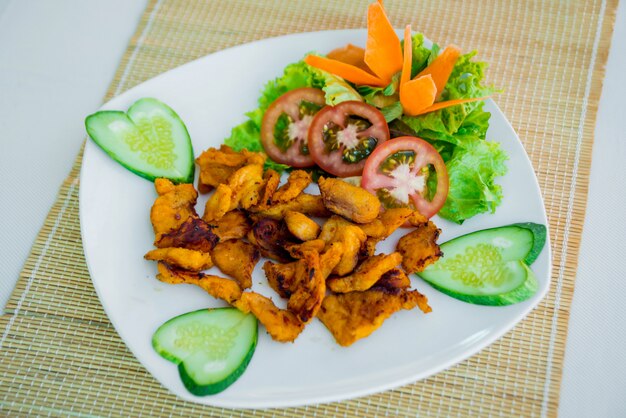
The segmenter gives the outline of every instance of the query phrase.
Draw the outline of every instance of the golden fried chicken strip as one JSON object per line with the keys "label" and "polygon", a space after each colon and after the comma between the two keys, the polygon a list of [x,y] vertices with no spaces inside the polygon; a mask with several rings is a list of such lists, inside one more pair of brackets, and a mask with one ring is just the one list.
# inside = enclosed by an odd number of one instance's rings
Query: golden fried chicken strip
{"label": "golden fried chicken strip", "polygon": [[324,224],[320,233],[319,238],[325,241],[328,245],[334,242],[341,242],[343,247],[343,253],[341,259],[333,270],[333,274],[343,276],[353,271],[357,264],[359,259],[359,253],[367,238],[364,232],[357,226],[338,216],[332,216]]}
{"label": "golden fried chicken strip", "polygon": [[200,287],[212,296],[218,299],[224,300],[230,304],[234,303],[241,297],[242,291],[241,287],[235,281],[217,276],[205,274],[201,272],[193,272],[176,268],[163,262],[158,262],[157,266],[158,270],[157,279],[163,282],[173,284],[193,284]]}
{"label": "golden fried chicken strip", "polygon": [[265,209],[254,207],[249,208],[250,211],[261,218],[269,218],[279,220],[283,219],[286,212],[291,211],[299,212],[306,215],[317,217],[329,217],[330,213],[325,207],[321,196],[317,195],[311,195],[304,193],[302,193],[294,199],[284,203],[279,203],[271,206]]}
{"label": "golden fried chicken strip", "polygon": [[231,209],[232,190],[227,184],[219,184],[212,195],[207,201],[205,205],[205,210],[202,219],[208,222],[216,221],[220,219]]}
{"label": "golden fried chicken strip", "polygon": [[354,291],[361,291],[369,289],[377,282],[378,282],[385,273],[399,265],[402,261],[402,257],[399,253],[395,252],[390,254],[380,254],[369,258],[362,262],[352,274],[344,277],[332,277],[328,279],[327,284],[330,290],[337,293],[346,293]]}
{"label": "golden fried chicken strip", "polygon": [[332,178],[326,179],[322,177],[318,181],[319,186],[324,205],[332,212],[342,216],[359,224],[369,223],[375,220],[379,214],[380,210],[381,204],[377,197],[360,187],[352,185],[342,180]]}
{"label": "golden fried chicken strip", "polygon": [[226,145],[222,145],[219,150],[214,148],[210,148],[203,152],[196,160],[200,170],[198,189],[203,193],[207,193],[220,184],[226,184],[237,169],[249,164],[263,165],[266,157],[261,153],[251,152],[244,149],[238,152],[236,152]]}
{"label": "golden fried chicken strip", "polygon": [[212,251],[212,256],[215,264],[223,273],[232,277],[238,282],[242,289],[246,289],[252,287],[252,272],[260,257],[259,251],[253,245],[241,240],[228,240],[219,242]]}
{"label": "golden fried chicken strip", "polygon": [[209,225],[203,220],[196,217],[190,217],[176,229],[170,232],[161,235],[161,237],[155,241],[154,245],[158,248],[163,248],[176,247],[205,252],[210,252],[219,240],[218,236],[213,233],[213,227]]}
{"label": "golden fried chicken strip", "polygon": [[263,166],[258,164],[248,164],[236,170],[228,180],[228,185],[232,191],[230,210],[234,209],[240,206],[246,210],[259,202],[261,189],[263,185]]}
{"label": "golden fried chicken strip", "polygon": [[251,229],[251,224],[245,213],[239,210],[234,210],[228,212],[216,222],[211,222],[216,227],[212,230],[220,239],[222,242],[230,239],[239,239],[245,237]]}
{"label": "golden fried chicken strip", "polygon": [[199,271],[211,268],[213,264],[210,253],[182,248],[170,247],[172,248],[161,248],[150,251],[144,255],[145,260],[162,261],[172,266],[178,267],[182,269],[193,271]]}
{"label": "golden fried chicken strip", "polygon": [[295,284],[296,262],[286,263],[283,264],[279,263],[274,263],[270,261],[266,261],[263,266],[270,287],[283,298],[288,299],[291,295]]}
{"label": "golden fried chicken strip", "polygon": [[314,221],[305,215],[299,212],[287,211],[284,218],[288,229],[294,236],[302,241],[307,241],[314,240],[319,235],[320,229],[319,225]]}
{"label": "golden fried chicken strip", "polygon": [[325,252],[320,255],[320,267],[322,275],[324,279],[328,278],[332,272],[342,259],[344,252],[344,245],[340,242],[334,242],[329,244]]}
{"label": "golden fried chicken strip", "polygon": [[154,231],[156,240],[160,239],[162,235],[178,228],[190,217],[197,217],[194,207],[197,199],[197,193],[192,184],[184,184],[174,185],[170,180],[163,178],[159,178],[155,180],[155,188],[159,196],[156,199],[151,209],[150,218]]}
{"label": "golden fried chicken strip", "polygon": [[233,305],[245,313],[252,313],[265,327],[268,333],[275,341],[282,342],[293,342],[303,330],[305,324],[300,321],[295,314],[288,310],[284,309],[280,309],[268,298],[255,292],[246,291],[242,293],[241,298]]}
{"label": "golden fried chicken strip", "polygon": [[263,175],[264,182],[260,191],[259,203],[255,207],[259,210],[264,210],[270,207],[272,203],[272,198],[277,189],[280,182],[280,174],[275,171],[269,168]]}
{"label": "golden fried chicken strip", "polygon": [[403,255],[402,266],[407,273],[423,271],[429,265],[433,263],[440,258],[443,254],[436,242],[441,231],[431,222],[427,222],[401,238],[397,243],[396,250]]}
{"label": "golden fried chicken strip", "polygon": [[410,280],[406,273],[400,269],[395,268],[388,271],[384,274],[381,277],[374,285],[373,288],[377,288],[381,287],[389,289],[391,288],[400,289],[408,289],[411,284]]}
{"label": "golden fried chicken strip", "polygon": [[390,291],[383,288],[375,288],[360,292],[352,292],[344,294],[333,294],[326,296],[318,313],[318,317],[326,327],[331,332],[338,343],[343,346],[349,346],[356,341],[369,335],[381,326],[384,321],[394,313],[402,309],[410,310],[417,306],[425,313],[430,311],[426,297],[415,290],[409,291],[402,289],[397,289]]}
{"label": "golden fried chicken strip", "polygon": [[326,246],[326,242],[320,239],[313,239],[305,242],[293,244],[285,244],[284,248],[288,251],[289,255],[295,259],[299,259],[303,257],[303,253],[306,251],[314,250],[319,253],[323,252]]}
{"label": "golden fried chicken strip", "polygon": [[279,188],[273,195],[272,202],[277,203],[284,203],[296,198],[312,181],[310,173],[303,170],[294,170],[289,175],[287,182]]}
{"label": "golden fried chicken strip", "polygon": [[296,315],[301,322],[306,323],[316,316],[320,308],[326,293],[326,282],[321,271],[319,254],[315,251],[308,251],[304,253],[304,257],[296,262],[294,279],[295,283],[294,290],[288,301],[288,309]]}

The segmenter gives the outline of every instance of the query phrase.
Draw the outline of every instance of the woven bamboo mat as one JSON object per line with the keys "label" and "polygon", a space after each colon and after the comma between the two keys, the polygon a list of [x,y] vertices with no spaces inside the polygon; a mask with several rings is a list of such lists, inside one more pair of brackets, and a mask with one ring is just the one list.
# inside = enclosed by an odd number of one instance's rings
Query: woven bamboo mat
{"label": "woven bamboo mat", "polygon": [[[0,323],[0,414],[10,416],[292,416],[488,416],[554,416],[557,412],[570,303],[573,292],[579,245],[584,217],[595,118],[614,19],[617,0],[591,0],[506,2],[493,0],[389,1],[385,1],[392,23],[409,24],[441,44],[454,43],[466,50],[478,48],[481,58],[490,62],[489,79],[507,90],[496,99],[522,139],[538,175],[549,218],[554,265],[551,291],[539,307],[502,339],[466,361],[429,379],[376,395],[345,402],[298,408],[260,411],[224,410],[183,402],[167,392],[134,359],[109,322],[91,284],[82,251],[78,213],[80,153],[34,245]],[[157,74],[214,51],[258,39],[295,32],[364,27],[367,1],[298,0],[254,1],[194,1],[152,0],[147,8],[107,95],[107,99]]]}

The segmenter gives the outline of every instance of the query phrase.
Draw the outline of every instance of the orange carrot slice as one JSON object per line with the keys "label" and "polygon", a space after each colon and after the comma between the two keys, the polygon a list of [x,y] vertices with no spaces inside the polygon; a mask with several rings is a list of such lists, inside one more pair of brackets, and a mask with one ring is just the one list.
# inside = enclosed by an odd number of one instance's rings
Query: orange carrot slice
{"label": "orange carrot slice", "polygon": [[414,116],[419,114],[425,109],[430,107],[433,105],[437,91],[434,81],[430,75],[426,75],[406,82],[400,89],[400,101],[402,105],[404,113],[407,115]]}
{"label": "orange carrot slice", "polygon": [[440,102],[434,104],[425,108],[424,108],[411,116],[416,116],[424,114],[438,110],[456,105],[472,102],[478,101],[485,100],[491,96],[484,96],[486,97],[463,99],[457,99]]}
{"label": "orange carrot slice", "polygon": [[430,74],[434,80],[438,93],[436,99],[437,101],[440,97],[442,92],[450,76],[456,62],[461,54],[461,49],[454,45],[449,45],[444,50],[429,66],[419,73],[416,77],[418,77]]}
{"label": "orange carrot slice", "polygon": [[400,89],[407,82],[410,80],[412,61],[412,49],[411,26],[407,25],[404,32],[404,40],[403,63],[400,84]]}
{"label": "orange carrot slice", "polygon": [[368,67],[383,81],[385,85],[390,83],[393,75],[402,69],[403,62],[400,41],[386,15],[383,7],[381,3],[377,2],[370,5],[368,9],[367,26],[367,30],[368,34],[364,60]]}
{"label": "orange carrot slice", "polygon": [[372,71],[366,66],[364,59],[365,53],[365,49],[354,45],[350,43],[343,47],[337,48],[329,52],[326,56],[327,58],[339,61],[359,68],[369,73]]}
{"label": "orange carrot slice", "polygon": [[303,60],[309,65],[319,69],[341,77],[357,85],[368,85],[380,87],[383,87],[387,85],[384,81],[373,75],[357,67],[338,61],[315,55],[309,55]]}

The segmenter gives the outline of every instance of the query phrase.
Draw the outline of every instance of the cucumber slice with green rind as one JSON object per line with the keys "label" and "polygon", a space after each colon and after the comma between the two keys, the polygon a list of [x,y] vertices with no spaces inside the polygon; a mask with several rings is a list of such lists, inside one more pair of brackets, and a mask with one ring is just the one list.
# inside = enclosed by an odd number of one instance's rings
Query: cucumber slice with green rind
{"label": "cucumber slice with green rind", "polygon": [[87,132],[94,142],[116,161],[129,170],[138,175],[152,181],[160,177],[168,178],[176,183],[189,183],[193,181],[195,167],[192,144],[187,129],[178,115],[167,105],[155,99],[143,98],[134,103],[127,113],[119,111],[100,111],[88,116],[85,121]]}
{"label": "cucumber slice with green rind", "polygon": [[218,393],[226,389],[240,377],[247,367],[254,353],[258,337],[258,321],[252,314],[245,314],[234,308],[216,308],[190,312],[173,318],[161,325],[153,335],[152,344],[154,348],[162,357],[178,365],[180,377],[186,388],[194,395],[201,396]]}
{"label": "cucumber slice with green rind", "polygon": [[458,299],[471,303],[486,305],[507,305],[523,301],[531,297],[538,289],[537,280],[526,262],[535,260],[545,244],[546,230],[544,226],[532,223],[521,223],[478,231],[458,237],[441,245],[443,257],[420,273],[417,274],[434,287],[443,292]]}

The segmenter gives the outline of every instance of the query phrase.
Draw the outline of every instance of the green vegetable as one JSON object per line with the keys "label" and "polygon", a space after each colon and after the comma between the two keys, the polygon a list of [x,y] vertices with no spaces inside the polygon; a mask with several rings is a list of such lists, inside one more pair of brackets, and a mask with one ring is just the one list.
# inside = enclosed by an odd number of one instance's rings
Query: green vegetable
{"label": "green vegetable", "polygon": [[177,183],[193,183],[195,165],[191,140],[184,124],[177,114],[167,105],[153,98],[144,98],[135,102],[126,113],[121,111],[100,111],[88,116],[85,121],[86,130],[93,141],[112,158],[133,173],[152,181],[160,177],[168,178]]}
{"label": "green vegetable", "polygon": [[361,101],[363,100],[359,93],[347,82],[341,78],[324,71],[318,70],[324,78],[325,85],[322,89],[325,93],[326,104],[334,106],[342,102],[352,100],[357,101]]}
{"label": "green vegetable", "polygon": [[[275,100],[288,91],[303,87],[325,88],[326,82],[326,77],[322,72],[308,65],[302,61],[291,64],[286,67],[282,76],[268,82],[265,86],[258,101],[259,107],[245,114],[249,119],[232,129],[230,137],[225,140],[225,144],[230,146],[235,150],[247,149],[250,151],[264,151],[261,144],[260,133],[261,124],[265,111]],[[273,169],[280,173],[288,168],[288,166],[280,164],[268,159],[265,166],[266,169]],[[339,94],[337,90],[332,94]]]}
{"label": "green vegetable", "polygon": [[487,212],[493,213],[502,200],[501,186],[495,183],[495,177],[504,175],[507,169],[505,163],[507,156],[501,149],[498,143],[475,139],[463,143],[455,148],[451,158],[446,163],[449,179],[449,190],[446,202],[438,214],[443,217],[459,224],[477,214]]}
{"label": "green vegetable", "polygon": [[226,389],[240,377],[247,367],[254,353],[257,342],[258,332],[257,319],[251,314],[245,314],[234,308],[219,308],[217,309],[205,309],[187,313],[173,318],[161,325],[153,335],[152,344],[157,353],[166,359],[178,365],[179,373],[186,388],[194,395],[203,396],[218,393]]}
{"label": "green vegetable", "polygon": [[441,245],[441,249],[445,256],[418,274],[435,288],[453,297],[471,303],[486,305],[507,305],[524,301],[536,293],[538,286],[535,276],[528,265],[536,259],[545,244],[546,236],[546,226],[532,223],[522,223],[478,231],[456,238]]}

